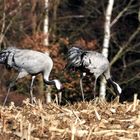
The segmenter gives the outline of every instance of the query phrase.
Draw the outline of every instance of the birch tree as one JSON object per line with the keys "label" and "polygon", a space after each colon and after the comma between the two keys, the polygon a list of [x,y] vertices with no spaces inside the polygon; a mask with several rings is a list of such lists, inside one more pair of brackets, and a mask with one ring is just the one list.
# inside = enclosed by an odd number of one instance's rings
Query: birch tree
{"label": "birch tree", "polygon": [[[49,4],[49,0],[45,0],[45,11],[44,24],[44,28],[43,29],[44,33],[46,36],[44,40],[44,45],[47,46],[49,45],[49,36],[48,38],[49,32],[49,12],[48,14],[49,10],[48,12]],[[51,87],[49,86],[48,85],[46,91],[47,93],[45,95],[46,99],[46,103],[50,103],[51,101]]]}
{"label": "birch tree", "polygon": [[[108,3],[108,5],[106,11],[105,19],[104,32],[104,37],[103,46],[102,53],[107,59],[108,55],[109,46],[110,36],[110,24],[112,12],[114,1],[115,0],[109,0]],[[105,78],[102,78],[100,85],[100,95],[101,99],[105,99],[106,89],[106,82]]]}
{"label": "birch tree", "polygon": [[[44,40],[44,45],[47,46],[49,45],[49,0],[45,0],[45,11],[44,24],[44,28],[43,29],[44,33],[46,36]],[[51,91],[52,89],[50,85],[47,85],[46,93],[47,91],[46,95],[45,93],[46,103],[50,103],[51,101]]]}
{"label": "birch tree", "polygon": [[48,38],[49,34],[49,15],[48,11],[49,5],[49,0],[45,0],[45,4],[44,8],[45,6],[45,11],[44,24],[43,31],[46,36],[46,38],[44,40],[44,45],[47,46],[49,45],[49,36]]}

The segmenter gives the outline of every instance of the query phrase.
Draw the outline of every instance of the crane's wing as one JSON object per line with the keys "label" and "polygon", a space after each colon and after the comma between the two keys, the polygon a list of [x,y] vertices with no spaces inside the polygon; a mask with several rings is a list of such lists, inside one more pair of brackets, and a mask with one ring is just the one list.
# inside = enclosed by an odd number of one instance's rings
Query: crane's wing
{"label": "crane's wing", "polygon": [[83,67],[89,70],[91,74],[92,73],[99,75],[100,75],[104,72],[108,70],[109,66],[109,62],[107,58],[105,57],[100,53],[93,51],[87,51],[87,52],[84,56],[82,60],[83,64]]}
{"label": "crane's wing", "polygon": [[14,68],[17,68],[18,70],[23,69],[27,71],[28,73],[32,74],[36,74],[42,71],[43,72],[47,68],[48,70],[52,68],[53,64],[53,62],[48,53],[44,53],[37,51],[26,49],[21,49],[17,52],[16,52],[13,58],[14,66]]}

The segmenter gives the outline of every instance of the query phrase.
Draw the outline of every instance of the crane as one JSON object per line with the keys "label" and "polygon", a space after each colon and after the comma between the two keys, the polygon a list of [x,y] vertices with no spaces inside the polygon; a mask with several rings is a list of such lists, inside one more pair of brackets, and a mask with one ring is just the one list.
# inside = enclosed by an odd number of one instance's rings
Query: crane
{"label": "crane", "polygon": [[[5,98],[3,105],[5,105],[6,101],[10,91],[11,87],[13,87],[18,79],[20,79],[28,75],[31,75],[32,78],[30,86],[30,96],[31,102],[32,104],[34,100],[33,95],[33,85],[36,75],[41,74],[42,74],[44,82],[47,85],[55,85],[55,86],[59,92],[60,91],[62,86],[60,81],[56,79],[52,80],[49,80],[49,76],[51,71],[53,67],[53,62],[51,58],[47,52],[44,53],[42,52],[26,49],[22,49],[14,47],[9,47],[5,49],[3,49],[0,53],[0,64],[4,64],[7,68],[12,68],[16,69],[19,73],[15,80],[12,81],[9,86],[8,90],[7,95]],[[49,98],[51,98],[50,96]]]}
{"label": "crane", "polygon": [[121,87],[114,81],[112,80],[110,72],[110,65],[108,59],[102,55],[102,54],[95,51],[90,51],[81,49],[75,45],[73,45],[68,51],[68,62],[65,67],[66,69],[71,70],[75,70],[75,71],[79,70],[80,72],[80,86],[83,100],[84,100],[84,96],[83,89],[82,80],[85,75],[86,77],[86,74],[93,74],[95,76],[94,87],[93,91],[95,92],[96,90],[96,85],[98,77],[102,75],[104,76],[109,86],[113,85],[112,86],[116,95],[120,95],[122,91]]}

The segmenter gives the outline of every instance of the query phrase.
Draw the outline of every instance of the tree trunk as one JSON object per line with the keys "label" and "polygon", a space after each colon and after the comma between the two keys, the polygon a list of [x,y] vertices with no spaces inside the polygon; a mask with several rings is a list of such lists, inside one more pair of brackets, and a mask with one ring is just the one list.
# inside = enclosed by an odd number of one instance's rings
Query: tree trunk
{"label": "tree trunk", "polygon": [[56,24],[57,18],[57,13],[60,2],[60,0],[54,0],[53,3],[52,7],[53,5],[53,13],[52,17],[53,15],[52,19],[52,23],[53,21],[51,29],[52,33],[54,33],[55,34],[57,29],[55,28],[57,28]]}
{"label": "tree trunk", "polygon": [[32,33],[35,34],[36,33],[37,21],[37,17],[36,13],[35,9],[36,11],[37,0],[31,0],[31,6],[32,4],[31,11],[31,15],[32,29]]}
{"label": "tree trunk", "polygon": [[[44,33],[46,36],[44,40],[44,45],[47,46],[49,45],[49,0],[45,0],[45,4],[44,2],[45,6],[45,11],[44,24],[44,28],[43,29]],[[46,89],[45,96],[46,103],[50,103],[51,101],[51,92],[50,88],[51,90],[50,85],[47,85]]]}
{"label": "tree trunk", "polygon": [[44,29],[44,33],[46,36],[46,38],[44,40],[44,45],[47,46],[49,45],[49,15],[48,11],[49,5],[49,0],[45,0],[45,13],[44,22],[44,26],[43,31]]}
{"label": "tree trunk", "polygon": [[[107,9],[106,12],[105,19],[104,34],[104,38],[103,45],[102,54],[106,57],[108,57],[109,44],[110,38],[110,24],[112,11],[114,2],[114,0],[109,0],[108,3]],[[100,98],[104,100],[105,99],[106,91],[106,82],[105,78],[102,78],[100,85]]]}

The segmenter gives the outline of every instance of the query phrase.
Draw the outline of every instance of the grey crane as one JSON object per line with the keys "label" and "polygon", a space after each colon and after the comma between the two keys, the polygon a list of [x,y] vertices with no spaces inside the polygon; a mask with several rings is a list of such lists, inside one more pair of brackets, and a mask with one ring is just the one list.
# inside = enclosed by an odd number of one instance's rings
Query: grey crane
{"label": "grey crane", "polygon": [[94,93],[96,90],[96,83],[99,76],[102,75],[104,76],[109,86],[113,85],[112,86],[114,90],[117,95],[121,94],[122,90],[120,86],[114,81],[111,78],[110,69],[110,65],[108,59],[102,55],[102,54],[95,51],[93,51],[83,50],[76,46],[74,46],[68,50],[68,62],[65,67],[66,69],[73,70],[79,70],[80,72],[80,86],[82,94],[82,97],[84,101],[84,97],[82,81],[83,78],[87,73],[94,74],[95,78],[94,87]]}
{"label": "grey crane", "polygon": [[30,93],[31,103],[33,103],[33,92],[32,94],[34,80],[36,76],[37,75],[41,73],[43,77],[44,83],[45,83],[47,87],[47,85],[55,85],[57,89],[58,90],[60,91],[62,86],[59,80],[55,79],[53,80],[49,80],[49,76],[51,71],[53,67],[53,62],[51,58],[48,53],[45,53],[37,51],[26,49],[21,49],[14,47],[9,47],[5,49],[3,49],[0,53],[0,64],[2,64],[6,65],[7,68],[13,68],[19,71],[19,73],[15,80],[10,83],[8,90],[7,95],[3,104],[4,105],[5,105],[8,95],[10,91],[10,88],[14,86],[17,80],[24,77],[28,75],[28,74],[32,76],[32,78],[30,88]]}

